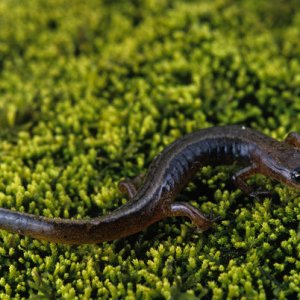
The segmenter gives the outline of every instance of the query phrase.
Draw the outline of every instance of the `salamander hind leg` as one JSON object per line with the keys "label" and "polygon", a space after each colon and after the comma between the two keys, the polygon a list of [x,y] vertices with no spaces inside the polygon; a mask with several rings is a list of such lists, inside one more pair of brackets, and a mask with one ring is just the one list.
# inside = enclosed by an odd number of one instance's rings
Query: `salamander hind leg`
{"label": "salamander hind leg", "polygon": [[140,174],[132,179],[127,179],[120,181],[118,186],[120,191],[121,192],[128,195],[129,199],[132,199],[135,195],[136,194],[139,187],[140,187],[144,177],[144,173]]}
{"label": "salamander hind leg", "polygon": [[290,132],[287,136],[285,140],[285,142],[297,148],[300,148],[300,134],[299,134],[295,132]]}
{"label": "salamander hind leg", "polygon": [[196,225],[199,230],[204,231],[210,228],[215,221],[219,219],[220,218],[208,218],[199,210],[191,205],[187,203],[177,202],[170,204],[170,210],[168,216],[183,216],[187,217]]}

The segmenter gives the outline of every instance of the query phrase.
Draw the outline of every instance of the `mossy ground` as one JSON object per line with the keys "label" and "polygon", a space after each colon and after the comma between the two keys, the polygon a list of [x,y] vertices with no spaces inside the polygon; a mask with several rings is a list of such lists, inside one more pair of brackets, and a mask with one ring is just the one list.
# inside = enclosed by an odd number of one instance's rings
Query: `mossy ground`
{"label": "mossy ground", "polygon": [[[120,179],[136,175],[146,170],[154,156],[173,140],[196,129],[223,124],[245,124],[281,140],[291,129],[300,132],[300,15],[298,1],[236,1],[232,0],[198,1],[169,1],[165,0],[117,1],[12,0],[0,2],[0,206],[51,217],[84,218],[107,213],[128,200],[118,192],[117,184]],[[181,218],[165,220],[136,235],[110,243],[80,246],[57,245],[0,231],[0,298],[105,299],[283,299],[300,297],[300,203],[299,193],[258,176],[250,180],[255,185],[274,190],[277,196],[271,199],[253,200],[244,195],[231,184],[230,175],[234,168],[207,168],[200,171],[198,179],[184,192],[191,202],[207,213],[211,211],[223,218],[213,229],[203,234],[196,232],[190,222]]]}

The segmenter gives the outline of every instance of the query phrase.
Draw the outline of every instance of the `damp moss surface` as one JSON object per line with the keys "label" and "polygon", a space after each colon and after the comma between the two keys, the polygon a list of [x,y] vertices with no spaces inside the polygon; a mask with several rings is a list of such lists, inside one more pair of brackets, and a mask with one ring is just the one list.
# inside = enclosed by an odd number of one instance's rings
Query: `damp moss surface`
{"label": "damp moss surface", "polygon": [[[125,177],[132,177],[145,171],[156,154],[171,142],[185,134],[201,128],[229,124],[247,125],[280,140],[291,130],[300,132],[300,12],[298,1],[207,0],[195,1],[161,0],[121,1],[7,0],[0,3],[0,207],[38,215],[76,219],[93,217],[108,213],[126,202],[127,198],[118,191],[118,182]],[[209,231],[200,234],[185,218],[170,218],[155,224],[142,232],[123,239],[96,245],[59,245],[0,231],[0,299],[6,299],[244,299],[295,299],[300,297],[300,193],[259,175],[248,180],[251,185],[274,191],[271,198],[253,199],[246,196],[233,185],[230,179],[237,166],[213,168],[209,166],[202,169],[182,195],[206,214],[211,212],[222,217]]]}

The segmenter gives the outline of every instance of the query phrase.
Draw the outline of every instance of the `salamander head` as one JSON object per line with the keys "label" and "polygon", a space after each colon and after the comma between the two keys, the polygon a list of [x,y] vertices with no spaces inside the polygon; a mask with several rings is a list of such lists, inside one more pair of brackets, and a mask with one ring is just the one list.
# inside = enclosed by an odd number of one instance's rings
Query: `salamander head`
{"label": "salamander head", "polygon": [[300,189],[300,150],[290,145],[283,142],[280,146],[275,148],[272,152],[272,161],[274,162],[269,165],[270,169],[269,170],[271,174],[270,175],[276,179],[286,184],[295,188]]}

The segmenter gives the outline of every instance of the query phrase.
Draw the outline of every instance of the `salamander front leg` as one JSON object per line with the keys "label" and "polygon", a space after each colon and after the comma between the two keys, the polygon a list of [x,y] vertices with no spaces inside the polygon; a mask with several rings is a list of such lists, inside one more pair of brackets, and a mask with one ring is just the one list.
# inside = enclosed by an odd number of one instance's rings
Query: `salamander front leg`
{"label": "salamander front leg", "polygon": [[300,148],[300,134],[299,134],[295,132],[290,132],[287,136],[285,140],[285,142],[297,148]]}
{"label": "salamander front leg", "polygon": [[210,228],[215,221],[219,219],[220,218],[216,218],[212,219],[208,218],[198,210],[198,209],[187,203],[177,202],[170,204],[170,211],[169,211],[167,216],[184,216],[189,218],[197,227],[199,230],[204,231]]}
{"label": "salamander front leg", "polygon": [[251,187],[244,181],[246,180],[252,175],[256,173],[257,173],[257,168],[255,165],[251,165],[237,172],[232,178],[234,184],[246,194],[250,196],[255,198],[259,196],[269,196],[272,194],[268,191],[265,191],[261,190],[253,191],[252,187]]}
{"label": "salamander front leg", "polygon": [[244,181],[246,180],[252,175],[256,172],[256,167],[251,165],[247,167],[243,169],[242,169],[235,173],[232,177],[232,179],[235,185],[241,190],[248,195],[249,195],[253,192],[252,188]]}
{"label": "salamander front leg", "polygon": [[128,195],[129,199],[132,199],[135,195],[136,194],[138,189],[141,185],[145,175],[144,176],[144,173],[137,175],[135,178],[131,179],[127,179],[120,181],[118,186],[120,191],[123,193]]}

